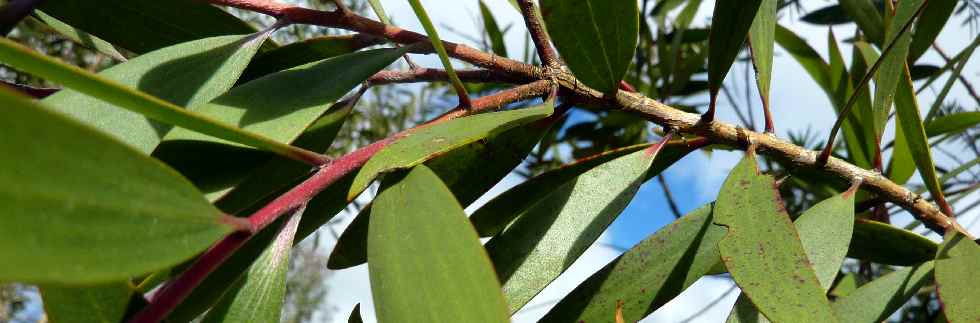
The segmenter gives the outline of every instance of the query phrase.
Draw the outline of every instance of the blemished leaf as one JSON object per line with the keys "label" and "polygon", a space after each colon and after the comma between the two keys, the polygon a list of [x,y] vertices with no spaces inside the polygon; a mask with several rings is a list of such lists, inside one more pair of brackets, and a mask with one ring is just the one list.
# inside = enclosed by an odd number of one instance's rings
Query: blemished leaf
{"label": "blemished leaf", "polygon": [[593,275],[567,295],[545,315],[541,322],[607,322],[619,299],[623,301],[622,313],[625,321],[636,322],[669,301],[712,269],[720,260],[716,245],[725,233],[724,229],[712,224],[711,204],[698,208],[653,234]]}
{"label": "blemished leaf", "polygon": [[810,45],[791,30],[777,23],[774,37],[777,44],[791,55],[809,75],[825,92],[829,96],[833,95],[833,87],[831,83],[830,67]]}
{"label": "blemished leaf", "polygon": [[926,135],[929,137],[933,137],[948,134],[958,133],[977,126],[980,122],[980,112],[976,111],[970,111],[966,112],[960,112],[938,117],[926,124],[925,129]]}
{"label": "blemished leaf", "polygon": [[902,28],[910,19],[914,19],[914,15],[919,7],[924,4],[924,0],[910,0],[901,2],[897,6],[895,16],[891,18],[891,22],[886,31],[885,36],[887,41],[882,48],[891,47],[891,51],[883,52],[879,60],[883,60],[875,76],[875,88],[873,104],[874,117],[872,123],[879,142],[884,131],[887,120],[891,112],[892,105],[895,100],[896,89],[902,81],[911,40],[911,31],[907,30],[900,34]]}
{"label": "blemished leaf", "polygon": [[462,208],[448,189],[426,165],[418,165],[409,171],[390,175],[374,202],[373,218],[370,225],[368,245],[369,273],[378,322],[505,322],[509,320],[504,299],[499,291],[499,285],[492,266]]}
{"label": "blemished leaf", "polygon": [[584,84],[604,93],[611,93],[615,91],[630,65],[638,42],[639,24],[639,12],[638,3],[633,1],[575,0],[540,0],[541,14],[556,48],[571,71]]}
{"label": "blemished leaf", "polygon": [[977,293],[976,287],[980,285],[980,277],[976,276],[976,271],[980,266],[980,246],[974,241],[954,230],[950,230],[945,237],[944,242],[936,256],[935,273],[938,294],[945,314],[949,322],[975,322],[980,320],[977,309],[980,308],[980,298],[976,297]]}
{"label": "blemished leaf", "polygon": [[467,144],[550,115],[554,112],[554,102],[549,101],[539,106],[508,111],[487,113],[455,119],[410,131],[374,155],[359,171],[347,197],[353,198],[366,188],[378,175],[392,170],[411,167],[417,165],[438,155]]}
{"label": "blemished leaf", "polygon": [[941,1],[930,1],[928,7],[924,10],[919,19],[914,25],[915,31],[911,43],[908,56],[908,62],[911,64],[916,62],[929,48],[933,43],[951,16],[958,2],[954,0],[943,0]]}
{"label": "blemished leaf", "polygon": [[174,171],[105,135],[9,92],[0,92],[0,106],[4,107],[4,118],[0,118],[0,128],[5,130],[0,139],[0,154],[17,158],[0,158],[0,183],[16,183],[0,191],[0,246],[0,255],[5,265],[0,267],[0,280],[47,284],[95,284],[122,280],[164,268],[189,258],[234,229],[222,220],[222,213],[209,204],[191,184]]}
{"label": "blemished leaf", "polygon": [[750,150],[743,159],[731,172],[722,187],[714,207],[715,223],[727,228],[727,233],[718,245],[722,260],[738,285],[765,317],[776,322],[833,322],[837,321],[793,224],[783,208],[774,180],[771,176],[759,174],[754,153]]}
{"label": "blemished leaf", "polygon": [[[310,124],[318,118],[335,101],[372,75],[390,64],[407,51],[405,47],[397,49],[378,49],[354,53],[326,59],[265,76],[237,87],[209,102],[192,106],[187,109],[200,114],[281,143],[291,142]],[[169,141],[200,141],[229,144],[229,142],[182,128],[174,128],[164,138],[163,146]]]}
{"label": "blemished leaf", "polygon": [[[469,205],[490,189],[521,163],[548,130],[556,115],[528,125],[508,130],[504,132],[447,152],[426,162],[426,166],[433,170],[451,190],[461,205]],[[327,267],[331,269],[342,269],[362,264],[367,261],[366,247],[371,207],[368,206],[356,217],[339,238],[329,258]],[[493,163],[484,163],[492,158]]]}
{"label": "blemished leaf", "polygon": [[55,285],[38,286],[43,300],[44,311],[48,321],[54,323],[70,322],[85,323],[113,323],[122,322],[132,295],[134,291],[126,281],[105,284],[93,285],[81,287],[67,287]]}
{"label": "blemished leaf", "polygon": [[770,87],[772,75],[772,70],[774,46],[775,41],[774,37],[776,21],[777,0],[762,0],[757,13],[750,27],[748,37],[750,45],[750,51],[753,64],[756,74],[757,86],[765,109],[769,109]]}
{"label": "blemished leaf", "polygon": [[900,308],[926,284],[932,280],[934,263],[930,261],[889,273],[852,291],[845,296],[836,300],[832,305],[835,311],[843,322],[885,322],[890,315]]}
{"label": "blemished leaf", "polygon": [[919,113],[919,105],[907,66],[903,66],[903,70],[899,82],[895,100],[896,120],[897,126],[901,128],[913,160],[925,185],[934,199],[942,205],[946,203],[944,195],[931,153],[930,145],[924,129],[922,119]]}
{"label": "blemished leaf", "polygon": [[589,247],[629,203],[639,188],[662,145],[656,145],[599,165],[566,182],[552,188],[548,194],[523,211],[521,216],[487,243],[486,248],[503,285],[503,290],[512,314],[516,312],[563,272]]}
{"label": "blemished leaf", "polygon": [[728,72],[742,48],[747,37],[751,26],[763,0],[744,0],[742,1],[717,1],[714,8],[709,37],[708,82],[712,97],[716,96]]}
{"label": "blemished leaf", "polygon": [[140,54],[182,43],[209,37],[225,35],[248,34],[256,31],[254,27],[226,12],[205,2],[193,0],[170,0],[166,1],[148,0],[102,0],[97,3],[86,0],[43,1],[38,9],[74,27],[89,33],[121,47]]}
{"label": "blemished leaf", "polygon": [[35,11],[34,15],[43,22],[60,34],[85,47],[95,50],[118,61],[126,61],[125,57],[117,51],[113,45],[101,39],[69,25],[55,18],[40,11]]}
{"label": "blemished leaf", "polygon": [[[815,205],[803,213],[795,222],[801,243],[812,266],[822,289],[826,291],[830,289],[845,259],[853,231],[854,225],[854,196],[857,190],[857,186],[852,186],[851,190],[831,197]],[[761,317],[746,294],[741,294],[728,318],[727,322],[769,322]]]}
{"label": "blemished leaf", "polygon": [[800,18],[802,21],[818,25],[838,25],[853,22],[853,20],[847,15],[839,4],[836,4],[823,7],[819,9],[808,12],[807,14]]}
{"label": "blemished leaf", "polygon": [[938,245],[925,237],[903,229],[879,222],[859,219],[855,224],[854,235],[848,253],[848,257],[865,260],[877,263],[900,266],[909,266],[931,260],[935,257]]}
{"label": "blemished leaf", "polygon": [[304,211],[304,206],[288,214],[288,219],[278,232],[274,240],[262,253],[249,269],[236,283],[234,288],[223,296],[220,302],[210,310],[202,322],[210,323],[215,322],[276,322],[280,320],[286,291],[286,275],[288,270],[289,258],[297,228]]}
{"label": "blemished leaf", "polygon": [[494,54],[504,57],[508,56],[506,45],[503,37],[503,33],[492,13],[485,3],[482,0],[477,3],[479,3],[480,11],[484,26],[485,31],[489,37],[492,49]]}
{"label": "blemished leaf", "polygon": [[[641,144],[609,151],[583,159],[572,164],[541,174],[521,183],[493,198],[473,213],[470,218],[481,237],[492,237],[500,232],[515,219],[525,213],[529,208],[543,200],[554,188],[570,181],[588,171],[602,164],[631,153],[648,148],[651,144]],[[682,158],[695,149],[682,140],[669,142],[662,148],[646,175],[646,179],[651,178]]]}
{"label": "blemished leaf", "polygon": [[876,44],[882,44],[885,34],[884,24],[879,10],[871,0],[841,0],[839,3],[844,11],[856,22],[858,26],[870,41]]}
{"label": "blemished leaf", "polygon": [[321,156],[308,151],[287,145],[258,135],[243,131],[233,126],[188,111],[176,105],[119,83],[37,53],[8,39],[0,39],[0,61],[31,74],[62,84],[79,92],[93,96],[122,108],[139,113],[151,118],[218,137],[269,151],[304,162],[321,161]]}
{"label": "blemished leaf", "polygon": [[[218,36],[177,45],[142,55],[102,71],[99,75],[127,87],[139,90],[179,106],[186,106],[209,101],[231,88],[267,35],[260,34],[256,36]],[[67,87],[42,101],[75,119],[99,128],[147,154],[153,151],[165,133],[172,126],[150,120],[136,112],[130,111],[85,93]]]}
{"label": "blemished leaf", "polygon": [[379,39],[357,34],[353,35],[323,36],[310,38],[257,54],[242,74],[239,83],[244,83],[269,74],[325,59],[351,53],[369,46],[380,44]]}

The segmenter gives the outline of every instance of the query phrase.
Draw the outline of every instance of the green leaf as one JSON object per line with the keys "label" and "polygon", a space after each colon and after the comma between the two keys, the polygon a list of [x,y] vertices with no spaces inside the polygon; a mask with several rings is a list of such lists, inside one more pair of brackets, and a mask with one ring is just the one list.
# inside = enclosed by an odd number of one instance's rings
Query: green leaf
{"label": "green leaf", "polygon": [[[829,297],[830,296],[836,297],[837,299],[845,297],[849,295],[857,289],[862,286],[861,279],[862,278],[858,278],[858,273],[854,272],[850,272],[845,274],[842,273],[841,277],[834,286],[828,293]],[[836,312],[836,306],[835,309]]]}
{"label": "green leaf", "polygon": [[366,188],[379,174],[397,169],[410,168],[436,156],[467,144],[547,116],[552,114],[554,110],[553,102],[546,102],[540,106],[507,111],[480,114],[456,119],[415,129],[402,134],[398,139],[373,156],[360,170],[348,195],[349,198],[353,198]]}
{"label": "green leaf", "polygon": [[0,182],[16,184],[0,191],[0,246],[0,256],[6,265],[0,267],[0,280],[48,284],[90,284],[117,281],[158,270],[190,258],[233,229],[221,220],[221,212],[210,205],[190,183],[165,166],[93,129],[49,111],[46,107],[6,92],[0,92],[0,106],[5,106],[5,117],[0,119],[0,129],[5,129],[0,141],[0,155],[17,157],[0,159]]}
{"label": "green leaf", "polygon": [[911,20],[919,7],[924,4],[924,0],[909,0],[899,3],[894,17],[890,18],[891,22],[885,34],[887,41],[885,50],[879,60],[883,60],[875,76],[875,91],[873,104],[874,118],[872,123],[879,143],[888,118],[891,112],[891,107],[895,99],[896,89],[902,81],[911,40],[911,31],[907,30],[901,33],[903,27]]}
{"label": "green leaf", "polygon": [[419,20],[425,30],[430,42],[438,55],[444,68],[447,73],[451,83],[459,96],[461,105],[468,107],[470,103],[463,100],[469,101],[468,94],[464,85],[457,75],[450,60],[446,50],[437,30],[429,18],[427,13],[419,0],[408,0],[416,16]]}
{"label": "green leaf", "polygon": [[949,322],[975,322],[979,319],[977,311],[980,306],[980,298],[976,297],[977,293],[976,287],[980,285],[980,278],[976,274],[977,268],[980,268],[980,245],[954,230],[950,230],[946,235],[944,242],[936,256],[935,273],[938,294],[945,314]]}
{"label": "green leaf", "polygon": [[46,56],[41,55],[25,47],[7,39],[0,39],[0,61],[22,70],[64,85],[85,94],[97,97],[103,100],[134,112],[140,113],[152,118],[235,142],[242,143],[306,162],[321,161],[321,156],[310,152],[283,144],[267,138],[243,131],[227,124],[213,120],[185,110],[178,106],[145,93],[131,89],[125,85],[88,72],[77,67],[65,64]]}
{"label": "green leaf", "polygon": [[69,25],[55,18],[40,11],[35,11],[34,15],[43,22],[60,34],[75,42],[88,48],[93,49],[118,61],[123,62],[127,60],[124,56],[117,51],[113,45],[101,39]]}
{"label": "green leaf", "polygon": [[556,186],[549,193],[523,211],[523,215],[487,243],[486,248],[502,281],[504,294],[513,314],[569,267],[598,237],[629,203],[643,182],[661,146],[654,146],[648,149],[632,153],[597,166],[566,182]]}
{"label": "green leaf", "polygon": [[[554,120],[554,116],[528,125],[508,130],[499,134],[490,136],[483,140],[474,142],[447,152],[426,162],[426,166],[433,170],[451,190],[462,205],[470,204],[491,188],[518,166],[549,129],[548,125]],[[357,216],[340,237],[330,256],[327,266],[331,269],[342,269],[362,264],[367,261],[366,247],[371,207],[369,205]],[[493,164],[484,161],[493,159]]]}
{"label": "green leaf", "polygon": [[858,26],[871,41],[876,44],[882,44],[885,34],[884,25],[880,10],[872,3],[872,0],[842,0],[838,2],[848,15],[854,19]]}
{"label": "green leaf", "polygon": [[933,279],[933,262],[930,261],[887,274],[851,292],[846,296],[834,302],[833,307],[838,316],[845,322],[882,322],[887,320],[889,316],[904,305],[907,300],[919,292],[921,287]]}
{"label": "green leaf", "polygon": [[744,0],[740,1],[717,1],[714,8],[709,38],[708,80],[711,96],[715,97],[736,57],[743,47],[743,43],[748,35],[750,27],[757,16],[762,0]]}
{"label": "green leaf", "polygon": [[67,287],[55,285],[45,285],[38,287],[42,296],[45,314],[49,322],[58,323],[64,322],[85,323],[117,323],[122,321],[134,291],[126,281],[80,287]]}
{"label": "green leaf", "polygon": [[638,321],[654,310],[662,306],[711,270],[720,260],[716,245],[725,233],[724,229],[712,224],[712,205],[705,205],[684,216],[647,238],[580,284],[545,315],[541,322],[607,322],[615,311],[617,300],[622,300],[622,313],[625,321],[632,322]]}
{"label": "green leaf", "polygon": [[273,242],[266,248],[244,276],[240,277],[234,288],[223,296],[220,302],[209,311],[203,322],[275,322],[280,320],[286,289],[286,275],[288,270],[289,258],[297,228],[304,210],[305,206],[288,215],[289,220],[282,226]]}
{"label": "green leaf", "polygon": [[639,24],[639,12],[638,3],[633,1],[577,0],[540,0],[541,14],[556,48],[575,76],[586,85],[604,93],[611,93],[615,91],[630,65],[638,42]]}
{"label": "green leaf", "polygon": [[837,322],[835,318],[795,228],[784,210],[773,177],[758,173],[754,153],[750,151],[746,156],[732,171],[724,183],[714,207],[715,223],[727,227],[727,233],[718,246],[723,261],[734,279],[759,310],[769,319],[776,322]]}
{"label": "green leaf", "polygon": [[[888,178],[897,184],[902,185],[906,183],[914,175],[916,168],[908,142],[903,127],[899,126],[895,128],[895,137],[893,144],[892,156],[889,162],[886,174]],[[897,119],[899,123],[902,121]]]}
{"label": "green leaf", "polygon": [[[235,125],[241,129],[281,143],[288,143],[295,139],[304,129],[326,111],[333,102],[375,73],[389,65],[406,52],[405,48],[395,49],[378,49],[349,54],[318,61],[266,76],[236,87],[208,103],[191,106],[189,110],[225,123]],[[164,137],[164,141],[201,141],[230,144],[226,141],[182,128],[175,128]]]}
{"label": "green leaf", "polygon": [[[858,187],[852,185],[852,189],[824,200],[804,212],[794,223],[797,229],[801,243],[812,266],[822,289],[826,291],[830,289],[845,259],[853,231],[854,225],[854,195]],[[761,317],[746,294],[741,294],[728,318],[727,322],[769,322]]]}
{"label": "green leaf", "polygon": [[504,57],[508,56],[506,45],[503,37],[504,35],[492,13],[486,5],[483,0],[479,0],[479,4],[480,10],[483,21],[485,31],[489,37],[492,49],[494,54]]}
{"label": "green leaf", "polygon": [[776,42],[796,60],[816,83],[831,97],[833,96],[833,87],[831,83],[832,78],[829,65],[820,56],[806,41],[798,36],[791,30],[777,23],[774,37]]}
{"label": "green leaf", "polygon": [[239,83],[244,83],[260,77],[287,69],[333,57],[351,53],[366,47],[379,44],[378,39],[362,35],[340,35],[338,36],[324,36],[309,38],[271,50],[260,53],[251,61],[239,80]]}
{"label": "green leaf", "polygon": [[929,48],[935,40],[952,15],[958,1],[954,0],[940,0],[936,1],[930,1],[928,5],[921,15],[919,19],[915,24],[915,31],[910,45],[908,61],[911,64],[916,62]]}
{"label": "green leaf", "polygon": [[933,198],[941,205],[946,204],[943,192],[931,153],[930,147],[919,112],[919,107],[907,66],[903,70],[902,78],[899,83],[895,102],[896,108],[896,121],[901,128],[913,160],[925,185],[929,190]]}
{"label": "green leaf", "polygon": [[[865,123],[861,117],[865,116],[861,112],[864,107],[860,106],[856,109],[852,109],[843,121],[842,130],[849,158],[858,166],[867,169],[871,168],[877,146],[874,140],[867,139],[865,135],[868,131],[862,127]],[[828,32],[828,50],[830,54],[830,84],[833,94],[831,100],[838,116],[851,95],[855,95],[853,86],[837,41],[831,28]],[[866,89],[861,92],[867,93]]]}
{"label": "green leaf", "polygon": [[[256,36],[221,36],[180,44],[142,55],[102,71],[99,75],[129,88],[137,89],[179,106],[186,106],[209,101],[231,88],[267,35],[259,34],[257,39],[249,39]],[[47,104],[76,119],[99,128],[147,154],[153,151],[160,139],[171,126],[150,120],[140,114],[69,88],[62,90],[43,100]]]}
{"label": "green leaf", "polygon": [[903,229],[879,222],[859,219],[855,224],[854,235],[848,253],[848,257],[884,264],[902,266],[909,266],[931,260],[935,257],[938,245],[925,237]]}
{"label": "green leaf", "polygon": [[504,299],[499,292],[499,285],[490,262],[464,212],[448,189],[428,167],[420,165],[405,173],[392,174],[374,201],[373,219],[369,230],[368,251],[370,279],[379,322],[504,322],[509,320]]}
{"label": "green leaf", "polygon": [[87,0],[60,0],[43,2],[38,9],[74,27],[106,40],[111,43],[137,53],[144,53],[181,43],[214,36],[254,33],[256,29],[245,22],[218,8],[197,0],[170,0],[166,1],[148,0],[102,0],[96,4]]}
{"label": "green leaf", "polygon": [[[492,237],[500,232],[515,219],[525,213],[529,208],[545,199],[554,188],[570,181],[588,171],[600,165],[633,152],[648,148],[651,144],[641,144],[613,150],[582,159],[572,164],[541,174],[521,183],[493,198],[473,213],[470,218],[481,237]],[[645,180],[651,178],[682,158],[695,149],[681,140],[669,142],[662,148],[647,174]]]}
{"label": "green leaf", "polygon": [[819,9],[810,11],[800,19],[805,22],[818,25],[838,25],[853,22],[853,20],[844,12],[842,7],[838,4],[823,7]]}
{"label": "green leaf", "polygon": [[750,27],[748,37],[750,45],[750,51],[753,64],[756,74],[757,85],[765,109],[769,110],[770,87],[771,81],[774,45],[775,42],[774,37],[776,21],[777,0],[762,0],[757,13]]}
{"label": "green leaf", "polygon": [[954,113],[935,118],[925,126],[925,131],[928,137],[933,137],[948,134],[958,133],[977,126],[980,122],[980,112],[974,111],[969,112],[964,112]]}

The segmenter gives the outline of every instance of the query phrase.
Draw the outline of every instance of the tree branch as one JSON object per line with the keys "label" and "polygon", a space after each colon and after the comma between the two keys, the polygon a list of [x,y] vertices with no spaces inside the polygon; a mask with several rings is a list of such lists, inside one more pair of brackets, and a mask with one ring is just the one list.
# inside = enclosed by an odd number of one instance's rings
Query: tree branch
{"label": "tree branch", "polygon": [[517,0],[520,7],[525,22],[531,37],[535,45],[538,54],[542,61],[542,65],[553,68],[560,68],[560,63],[558,57],[551,45],[550,39],[541,19],[537,8],[532,0]]}
{"label": "tree branch", "polygon": [[[372,85],[379,85],[397,83],[409,83],[439,81],[449,81],[447,70],[426,68],[417,68],[406,71],[393,71],[387,70],[379,72],[368,79],[368,83]],[[456,72],[460,79],[466,82],[477,83],[503,83],[518,84],[533,81],[525,78],[515,78],[510,75],[490,70],[479,69],[477,70],[458,70]]]}

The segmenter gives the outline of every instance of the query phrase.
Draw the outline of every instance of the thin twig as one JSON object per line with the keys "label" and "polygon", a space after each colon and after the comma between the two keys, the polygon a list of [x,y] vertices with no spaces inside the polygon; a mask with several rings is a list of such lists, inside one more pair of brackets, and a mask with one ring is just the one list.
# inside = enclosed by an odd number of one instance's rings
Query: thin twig
{"label": "thin twig", "polygon": [[657,178],[660,185],[664,193],[665,197],[672,212],[675,218],[679,218],[683,215],[680,210],[674,199],[672,194],[664,177],[664,174],[661,173]]}
{"label": "thin twig", "polygon": [[540,16],[537,8],[533,1],[529,0],[517,0],[521,9],[522,15],[530,35],[535,45],[539,57],[544,65],[549,67],[556,68],[560,67],[558,57],[551,45],[551,42]]}

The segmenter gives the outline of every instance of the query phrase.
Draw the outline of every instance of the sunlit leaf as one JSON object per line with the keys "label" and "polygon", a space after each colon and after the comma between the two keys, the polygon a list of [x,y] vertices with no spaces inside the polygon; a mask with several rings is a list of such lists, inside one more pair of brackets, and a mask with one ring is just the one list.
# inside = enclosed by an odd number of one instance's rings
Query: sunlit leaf
{"label": "sunlit leaf", "polygon": [[17,158],[0,158],[0,182],[13,184],[0,191],[0,246],[0,255],[5,265],[0,267],[0,281],[69,284],[109,283],[161,269],[191,257],[232,230],[232,226],[223,223],[220,212],[209,204],[192,185],[172,170],[107,136],[31,102],[5,91],[0,93],[0,106],[4,107],[4,118],[0,118],[0,128],[5,132],[0,138],[0,154]]}
{"label": "sunlit leaf", "polygon": [[374,203],[373,219],[369,230],[368,251],[370,280],[379,322],[504,322],[509,320],[504,299],[499,292],[499,285],[490,262],[464,212],[448,189],[433,172],[422,164],[405,173],[393,174],[387,179]]}
{"label": "sunlit leaf", "polygon": [[772,73],[773,54],[775,41],[774,37],[776,21],[777,0],[762,0],[757,13],[750,27],[748,37],[750,45],[750,51],[752,60],[756,73],[757,84],[763,104],[764,109],[769,110],[770,88]]}
{"label": "sunlit leaf", "polygon": [[841,0],[839,2],[842,8],[857,24],[864,33],[872,42],[880,45],[885,36],[885,32],[883,20],[880,11],[871,0]]}
{"label": "sunlit leaf", "polygon": [[913,160],[925,185],[933,197],[941,206],[946,204],[944,195],[931,153],[930,145],[928,141],[919,112],[919,105],[909,73],[908,68],[904,67],[902,73],[902,77],[899,81],[895,103],[897,126],[901,128]]}
{"label": "sunlit leaf", "polygon": [[954,0],[940,0],[938,1],[930,1],[928,5],[915,25],[915,32],[912,39],[909,51],[908,60],[909,64],[914,63],[926,52],[936,39],[940,32],[947,23],[953,12],[958,2]]}
{"label": "sunlit leaf", "polygon": [[266,75],[287,69],[333,57],[351,53],[369,46],[379,44],[377,39],[362,35],[340,35],[338,36],[323,36],[309,38],[271,50],[259,53],[249,64],[240,78],[239,83],[247,82]]}
{"label": "sunlit leaf", "polygon": [[977,268],[980,268],[980,245],[954,230],[950,230],[945,236],[945,240],[936,257],[935,272],[938,294],[945,314],[949,322],[971,322],[979,319],[977,310],[980,306],[980,298],[976,297],[977,293],[977,286],[980,286],[980,276],[976,275]]}
{"label": "sunlit leaf", "polygon": [[833,303],[833,308],[843,322],[879,322],[886,321],[889,316],[904,305],[907,300],[919,292],[921,287],[933,279],[933,261],[927,262],[886,274],[856,289],[844,297],[840,298]]}
{"label": "sunlit leaf", "polygon": [[711,30],[709,37],[708,80],[712,97],[716,96],[736,57],[743,47],[743,43],[748,35],[750,28],[763,0],[743,0],[741,1],[716,1],[712,17]]}
{"label": "sunlit leaf", "polygon": [[770,320],[778,322],[804,321],[811,322],[833,322],[837,321],[794,226],[784,209],[773,178],[758,172],[754,154],[750,151],[746,156],[731,172],[723,185],[714,208],[715,223],[727,227],[727,233],[719,243],[719,249],[722,259],[735,281],[756,307]]}
{"label": "sunlit leaf", "polygon": [[958,133],[977,126],[980,122],[980,112],[976,111],[970,111],[966,112],[960,112],[942,116],[934,119],[926,124],[925,129],[927,136],[932,137],[941,135]]}
{"label": "sunlit leaf", "polygon": [[541,0],[541,14],[557,50],[577,78],[586,85],[604,93],[610,93],[615,91],[630,65],[638,42],[639,24],[638,2],[633,1],[577,0]]}
{"label": "sunlit leaf", "polygon": [[365,189],[375,177],[382,173],[396,169],[412,167],[440,154],[467,144],[547,116],[552,114],[554,110],[553,102],[546,102],[540,106],[507,111],[480,114],[461,118],[419,128],[408,132],[396,141],[380,151],[365,164],[359,172],[350,191],[348,196],[352,198]]}
{"label": "sunlit leaf", "polygon": [[886,44],[883,48],[892,50],[883,53],[879,60],[883,60],[875,76],[875,91],[873,103],[874,118],[873,125],[879,142],[884,131],[885,125],[891,112],[891,107],[895,99],[896,89],[902,81],[911,40],[911,31],[902,29],[910,19],[914,19],[914,15],[925,0],[909,0],[898,3],[894,17],[889,18],[891,22],[885,33]]}

